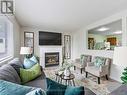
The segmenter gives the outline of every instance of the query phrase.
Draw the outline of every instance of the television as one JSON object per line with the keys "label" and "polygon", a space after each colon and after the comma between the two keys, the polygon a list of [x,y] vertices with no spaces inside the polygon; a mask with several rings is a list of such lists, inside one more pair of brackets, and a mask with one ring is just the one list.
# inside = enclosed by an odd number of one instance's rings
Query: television
{"label": "television", "polygon": [[62,33],[58,33],[50,32],[39,31],[39,45],[62,45]]}

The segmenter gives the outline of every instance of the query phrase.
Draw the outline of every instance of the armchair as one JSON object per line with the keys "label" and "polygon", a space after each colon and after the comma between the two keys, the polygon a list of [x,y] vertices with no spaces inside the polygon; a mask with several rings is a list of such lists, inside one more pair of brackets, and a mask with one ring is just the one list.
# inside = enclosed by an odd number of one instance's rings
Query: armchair
{"label": "armchair", "polygon": [[110,67],[111,59],[103,57],[99,57],[97,56],[95,57],[94,57],[92,62],[87,62],[87,66],[85,67],[86,75],[86,79],[88,75],[88,73],[89,73],[97,77],[98,77],[98,84],[100,84],[100,77],[105,76],[108,81],[108,76],[110,71]]}
{"label": "armchair", "polygon": [[75,71],[76,69],[76,67],[80,69],[81,71],[81,75],[82,73],[82,71],[86,69],[85,68],[87,64],[87,62],[90,62],[91,61],[91,57],[93,56],[89,55],[81,55],[81,58],[77,59],[75,59],[74,63],[73,61],[74,69]]}

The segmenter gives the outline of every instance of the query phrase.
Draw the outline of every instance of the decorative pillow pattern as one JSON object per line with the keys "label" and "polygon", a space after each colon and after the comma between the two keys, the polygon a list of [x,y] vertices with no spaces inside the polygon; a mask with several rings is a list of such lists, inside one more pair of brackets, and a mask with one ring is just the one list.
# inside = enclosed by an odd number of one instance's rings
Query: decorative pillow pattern
{"label": "decorative pillow pattern", "polygon": [[81,55],[80,59],[80,63],[83,64],[84,64],[85,60],[87,60],[87,56],[83,55]]}
{"label": "decorative pillow pattern", "polygon": [[35,63],[35,62],[27,58],[24,58],[24,62],[23,65],[25,69],[29,69],[30,68],[37,63]]}
{"label": "decorative pillow pattern", "polygon": [[39,64],[37,62],[37,64],[32,67],[33,68],[28,69],[24,69],[20,68],[20,77],[23,84],[32,80],[41,75],[41,68]]}
{"label": "decorative pillow pattern", "polygon": [[100,66],[104,65],[105,62],[105,58],[100,57],[96,57],[95,60],[94,64],[96,67],[100,67]]}
{"label": "decorative pillow pattern", "polygon": [[34,56],[33,56],[29,59],[32,61],[36,63],[38,63],[38,61],[36,57]]}
{"label": "decorative pillow pattern", "polygon": [[35,88],[30,87],[26,86],[19,85],[11,82],[3,81],[5,80],[0,80],[0,95],[24,95],[29,92],[35,89]]}

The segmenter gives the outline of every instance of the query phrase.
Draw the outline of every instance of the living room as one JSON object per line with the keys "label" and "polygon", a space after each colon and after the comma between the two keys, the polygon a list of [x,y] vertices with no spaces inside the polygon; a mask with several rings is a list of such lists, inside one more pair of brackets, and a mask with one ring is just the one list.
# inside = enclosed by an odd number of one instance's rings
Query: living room
{"label": "living room", "polygon": [[[100,0],[93,1],[85,0],[87,1],[79,0],[70,0],[72,1],[64,0],[60,1],[56,0],[51,1],[47,0],[14,0],[1,0],[0,25],[0,95],[66,95],[126,95],[127,91],[126,92],[127,75],[126,71],[127,63],[126,65],[127,43],[127,9],[126,5],[127,1],[123,0],[118,0],[117,2],[114,0],[108,0],[104,1]],[[28,72],[39,73],[36,77],[30,79],[29,77],[33,73],[23,73]],[[17,89],[18,87],[22,89],[22,92]],[[23,77],[25,81],[28,78],[27,82],[23,82]],[[13,85],[16,89],[11,89]],[[40,70],[43,73],[40,75]],[[14,70],[15,75],[12,74]],[[41,87],[43,83],[46,84]],[[29,89],[26,87],[31,87]],[[18,78],[15,76],[18,75]],[[13,94],[10,92],[14,92]]]}

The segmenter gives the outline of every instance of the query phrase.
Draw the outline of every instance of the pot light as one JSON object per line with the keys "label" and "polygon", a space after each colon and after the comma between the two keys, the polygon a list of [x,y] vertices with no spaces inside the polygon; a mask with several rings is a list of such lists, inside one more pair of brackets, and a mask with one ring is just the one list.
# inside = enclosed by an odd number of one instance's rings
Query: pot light
{"label": "pot light", "polygon": [[121,34],[123,32],[121,31],[117,31],[112,33],[116,34]]}
{"label": "pot light", "polygon": [[99,31],[106,31],[110,29],[106,27],[102,27],[96,30]]}

